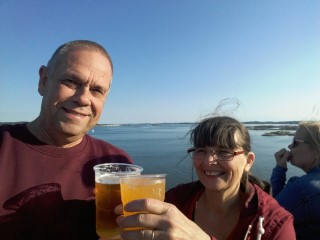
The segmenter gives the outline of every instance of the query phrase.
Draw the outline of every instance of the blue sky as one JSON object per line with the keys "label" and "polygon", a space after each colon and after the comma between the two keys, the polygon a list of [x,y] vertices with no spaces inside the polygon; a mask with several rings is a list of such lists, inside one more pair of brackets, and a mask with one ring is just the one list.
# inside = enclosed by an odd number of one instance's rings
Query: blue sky
{"label": "blue sky", "polygon": [[39,66],[46,63],[56,48],[64,42],[77,39],[88,39],[101,43],[109,52],[114,62],[114,75],[112,88],[99,123],[146,123],[169,122],[194,122],[213,111],[221,100],[227,98],[236,98],[242,103],[234,114],[241,121],[275,121],[320,119],[320,1],[316,0],[221,1],[207,0],[118,0],[63,1],[53,0],[43,1],[35,0],[0,0],[0,121],[31,121],[39,115],[41,99],[37,91]]}

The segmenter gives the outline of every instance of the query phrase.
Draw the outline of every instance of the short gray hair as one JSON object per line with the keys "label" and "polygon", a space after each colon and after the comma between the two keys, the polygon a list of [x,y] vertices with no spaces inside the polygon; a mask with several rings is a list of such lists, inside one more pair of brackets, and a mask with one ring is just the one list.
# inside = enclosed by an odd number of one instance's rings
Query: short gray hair
{"label": "short gray hair", "polygon": [[112,72],[113,74],[113,64],[110,56],[106,49],[99,44],[93,41],[85,40],[75,40],[66,43],[58,47],[51,57],[47,64],[48,71],[52,71],[54,67],[54,65],[57,59],[62,55],[73,49],[77,49],[78,48],[82,49],[93,50],[98,52],[104,55],[109,60]]}

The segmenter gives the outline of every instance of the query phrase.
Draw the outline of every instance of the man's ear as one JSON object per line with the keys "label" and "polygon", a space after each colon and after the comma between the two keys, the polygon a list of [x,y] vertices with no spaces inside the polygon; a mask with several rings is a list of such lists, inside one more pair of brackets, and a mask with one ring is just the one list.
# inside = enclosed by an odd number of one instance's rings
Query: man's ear
{"label": "man's ear", "polygon": [[245,171],[249,172],[249,171],[251,168],[254,162],[255,158],[255,156],[253,152],[249,152],[247,156],[247,162],[245,167]]}
{"label": "man's ear", "polygon": [[48,79],[48,71],[46,66],[42,65],[39,70],[39,76],[38,91],[41,96],[43,96],[45,92],[46,87]]}

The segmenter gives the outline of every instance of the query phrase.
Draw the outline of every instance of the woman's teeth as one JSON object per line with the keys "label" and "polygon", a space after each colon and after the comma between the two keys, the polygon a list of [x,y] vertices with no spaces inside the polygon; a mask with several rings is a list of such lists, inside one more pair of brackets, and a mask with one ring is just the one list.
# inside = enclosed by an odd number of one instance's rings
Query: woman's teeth
{"label": "woman's teeth", "polygon": [[224,172],[218,171],[205,171],[206,176],[207,175],[214,176],[219,176],[224,174]]}

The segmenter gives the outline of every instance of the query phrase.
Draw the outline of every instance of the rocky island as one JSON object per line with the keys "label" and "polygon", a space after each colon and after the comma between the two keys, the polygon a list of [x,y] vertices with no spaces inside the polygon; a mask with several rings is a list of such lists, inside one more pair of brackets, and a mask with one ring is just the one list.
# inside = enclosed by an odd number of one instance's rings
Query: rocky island
{"label": "rocky island", "polygon": [[[262,136],[294,136],[296,130],[298,125],[298,123],[294,123],[289,125],[284,124],[274,125],[255,125],[251,126],[249,125],[246,127],[250,130],[268,130],[268,132],[262,134]],[[273,131],[270,131],[271,130]]]}

